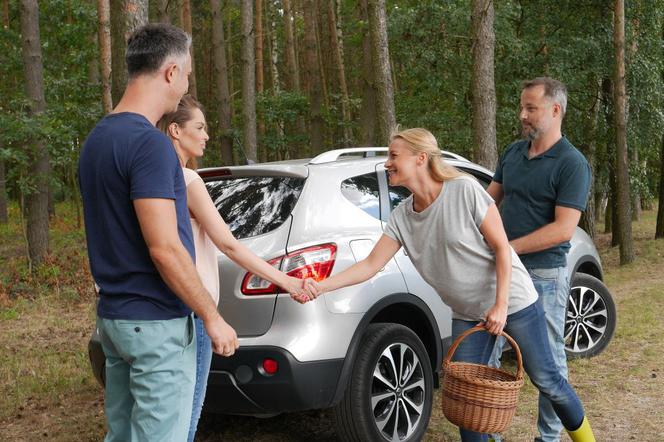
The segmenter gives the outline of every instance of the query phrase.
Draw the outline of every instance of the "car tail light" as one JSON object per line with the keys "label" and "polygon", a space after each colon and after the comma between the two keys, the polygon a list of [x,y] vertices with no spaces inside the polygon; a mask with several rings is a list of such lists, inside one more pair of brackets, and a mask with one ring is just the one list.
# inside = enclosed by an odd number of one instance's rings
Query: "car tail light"
{"label": "car tail light", "polygon": [[[290,276],[301,279],[310,278],[320,281],[325,280],[331,273],[335,262],[337,246],[331,243],[301,249],[280,257],[273,259],[267,262],[276,268],[281,268],[281,270]],[[284,291],[274,284],[252,273],[247,273],[243,279],[241,291],[244,295],[253,295],[274,294],[283,293]]]}

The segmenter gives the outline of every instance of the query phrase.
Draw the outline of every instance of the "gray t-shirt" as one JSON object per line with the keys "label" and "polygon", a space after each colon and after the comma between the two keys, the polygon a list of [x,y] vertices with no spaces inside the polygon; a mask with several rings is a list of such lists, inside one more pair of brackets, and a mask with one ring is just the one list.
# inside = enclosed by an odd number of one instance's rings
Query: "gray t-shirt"
{"label": "gray t-shirt", "polygon": [[[405,249],[418,272],[438,293],[442,299],[453,311],[453,318],[473,321],[483,319],[486,312],[495,304],[496,288],[495,255],[483,237],[480,228],[488,208],[495,202],[474,178],[463,176],[445,182],[439,195],[431,205],[419,213],[414,211],[412,195],[405,200],[392,212],[384,233],[401,244]],[[517,312],[535,302],[538,296],[531,279],[515,252],[512,249],[512,277],[508,305],[508,315]]]}

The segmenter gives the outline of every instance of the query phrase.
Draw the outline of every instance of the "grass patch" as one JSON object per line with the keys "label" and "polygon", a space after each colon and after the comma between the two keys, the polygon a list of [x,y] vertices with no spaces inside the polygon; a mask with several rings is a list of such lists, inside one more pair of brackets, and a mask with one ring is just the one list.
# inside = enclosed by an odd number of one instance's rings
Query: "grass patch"
{"label": "grass patch", "polygon": [[[75,206],[62,204],[57,207],[57,215],[51,222],[50,242],[52,253],[32,275],[28,272],[23,237],[15,205],[10,208],[10,224],[0,226],[0,440],[5,441],[99,441],[104,435],[103,393],[92,376],[87,356],[87,342],[94,325],[94,292],[88,268],[84,234],[79,225]],[[604,266],[606,282],[614,297],[618,314],[618,324],[613,341],[603,353],[593,359],[569,361],[570,379],[583,401],[598,440],[621,441],[625,440],[656,441],[664,431],[664,413],[661,399],[664,395],[664,369],[661,365],[664,341],[664,240],[653,240],[656,213],[650,210],[633,228],[637,260],[631,265],[620,267],[617,248],[610,248],[610,236],[601,233],[596,239]],[[270,419],[227,416],[203,416],[198,439],[204,442],[223,441],[281,441],[304,440],[335,441],[332,412],[325,410],[287,414]],[[506,441],[532,441],[536,432],[537,392],[528,381],[520,395],[519,406],[513,424],[504,436]],[[443,417],[440,402],[440,391],[436,390],[430,425],[424,440],[442,442],[458,440],[458,430]],[[505,367],[514,370],[514,362],[506,360]]]}
{"label": "grass patch", "polygon": [[[57,216],[50,221],[50,254],[31,275],[25,255],[25,246],[16,205],[10,207],[10,223],[0,227],[0,440],[98,440],[103,436],[102,394],[90,371],[87,353],[87,343],[94,324],[94,291],[89,271],[83,230],[76,227],[74,207],[61,203],[56,209]],[[94,416],[87,420],[82,417],[90,414]]]}

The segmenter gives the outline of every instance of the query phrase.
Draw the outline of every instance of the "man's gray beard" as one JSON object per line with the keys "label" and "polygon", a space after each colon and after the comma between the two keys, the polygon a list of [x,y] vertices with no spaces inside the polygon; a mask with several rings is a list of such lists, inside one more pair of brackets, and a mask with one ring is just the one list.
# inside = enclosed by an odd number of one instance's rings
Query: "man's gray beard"
{"label": "man's gray beard", "polygon": [[541,131],[536,128],[534,128],[529,131],[525,129],[522,130],[522,137],[527,140],[529,141],[533,141],[537,139],[541,135]]}

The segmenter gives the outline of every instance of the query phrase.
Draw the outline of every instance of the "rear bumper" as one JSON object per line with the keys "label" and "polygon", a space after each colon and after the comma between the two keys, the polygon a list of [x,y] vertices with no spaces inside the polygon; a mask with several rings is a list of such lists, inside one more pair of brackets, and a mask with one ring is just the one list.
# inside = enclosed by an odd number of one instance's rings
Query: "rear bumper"
{"label": "rear bumper", "polygon": [[[286,412],[325,408],[331,406],[340,376],[344,359],[339,359],[305,362],[298,361],[287,351],[279,347],[261,346],[241,347],[231,358],[225,358],[215,354],[212,361],[205,402],[205,410],[209,412],[231,414],[268,415]],[[95,333],[89,343],[88,349],[92,370],[98,382],[103,386],[105,379],[104,373],[105,359],[98,337]],[[278,372],[269,376],[262,368],[264,358],[270,358],[278,362]]]}
{"label": "rear bumper", "polygon": [[[209,377],[205,405],[206,411],[219,413],[256,415],[325,408],[331,406],[334,394],[336,390],[343,364],[343,359],[336,359],[306,362],[299,362],[287,351],[278,347],[258,346],[241,348],[229,359],[214,354]],[[266,374],[262,368],[264,358],[270,358],[278,362],[278,371],[273,375]]]}

